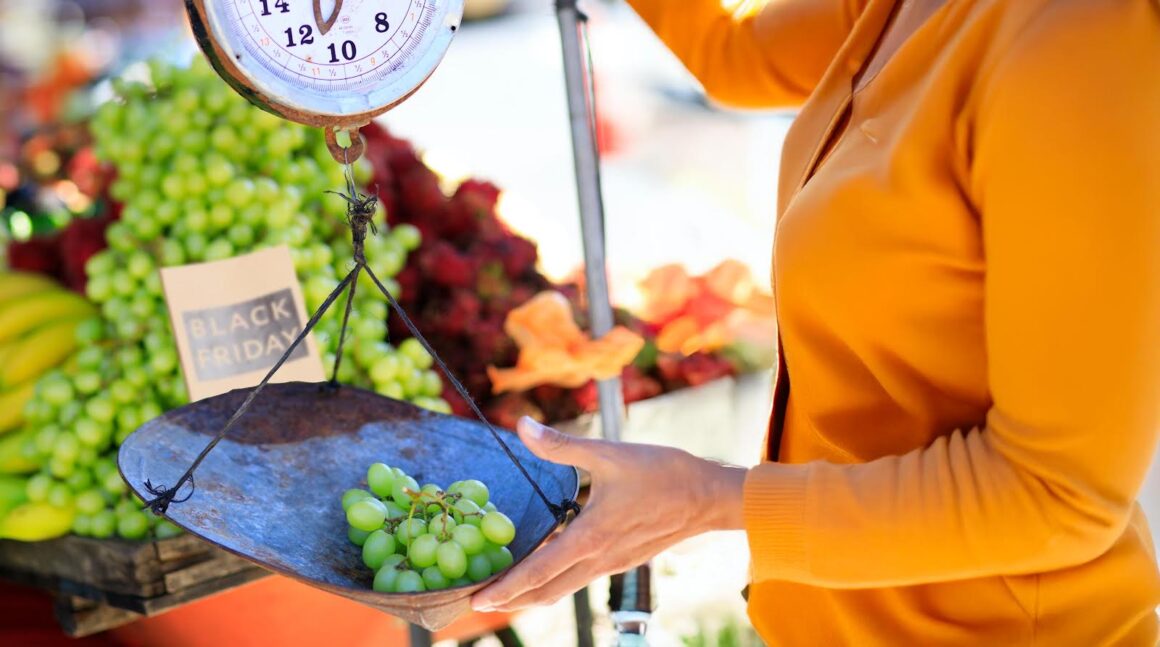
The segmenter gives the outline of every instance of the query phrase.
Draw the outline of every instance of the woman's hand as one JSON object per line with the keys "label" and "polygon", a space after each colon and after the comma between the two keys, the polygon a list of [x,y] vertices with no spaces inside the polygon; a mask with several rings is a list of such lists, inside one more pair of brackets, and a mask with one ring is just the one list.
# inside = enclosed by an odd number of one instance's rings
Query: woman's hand
{"label": "woman's hand", "polygon": [[574,465],[591,474],[590,497],[583,511],[562,533],[471,599],[474,608],[481,611],[507,611],[552,603],[575,592],[598,577],[624,571],[645,562],[668,547],[684,539],[707,531],[743,528],[742,493],[747,470],[700,459],[680,450],[659,446],[619,443],[571,437],[524,417],[517,427],[524,444],[537,456],[556,463]]}

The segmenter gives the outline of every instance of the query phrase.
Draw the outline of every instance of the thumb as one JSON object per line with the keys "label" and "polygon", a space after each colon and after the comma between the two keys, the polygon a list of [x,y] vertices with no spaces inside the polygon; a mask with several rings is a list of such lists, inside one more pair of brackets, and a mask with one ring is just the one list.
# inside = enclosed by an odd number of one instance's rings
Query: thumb
{"label": "thumb", "polygon": [[603,441],[574,437],[544,425],[526,415],[518,421],[517,428],[518,435],[531,452],[541,458],[557,464],[573,465],[591,471],[603,460]]}

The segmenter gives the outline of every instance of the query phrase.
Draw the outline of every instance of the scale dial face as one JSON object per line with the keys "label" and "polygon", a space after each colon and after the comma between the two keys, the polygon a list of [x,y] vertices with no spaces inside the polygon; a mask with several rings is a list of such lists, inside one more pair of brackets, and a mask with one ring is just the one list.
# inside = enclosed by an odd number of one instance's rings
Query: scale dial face
{"label": "scale dial face", "polygon": [[461,20],[464,0],[185,0],[191,24],[199,45],[219,74],[250,101],[288,119],[313,126],[359,126],[405,99],[422,85],[442,59]]}

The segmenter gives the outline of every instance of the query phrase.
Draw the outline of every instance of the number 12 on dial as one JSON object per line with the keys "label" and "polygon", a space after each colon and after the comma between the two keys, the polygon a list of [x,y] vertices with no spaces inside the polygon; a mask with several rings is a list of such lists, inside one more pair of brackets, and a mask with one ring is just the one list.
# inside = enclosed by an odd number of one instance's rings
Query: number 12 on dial
{"label": "number 12 on dial", "polygon": [[441,60],[460,21],[464,0],[185,0],[191,23],[199,44],[218,72],[249,100],[286,118],[313,125],[361,124],[409,96],[425,81]]}

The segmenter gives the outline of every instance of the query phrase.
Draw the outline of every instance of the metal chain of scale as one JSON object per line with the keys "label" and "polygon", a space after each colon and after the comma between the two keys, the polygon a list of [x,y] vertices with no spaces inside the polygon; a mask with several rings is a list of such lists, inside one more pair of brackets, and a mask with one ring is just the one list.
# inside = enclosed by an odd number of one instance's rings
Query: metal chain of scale
{"label": "metal chain of scale", "polygon": [[[344,315],[329,386],[335,389],[342,387],[337,380],[347,328],[360,273],[365,271],[407,328],[431,356],[435,363],[493,437],[559,523],[565,523],[569,514],[580,514],[580,505],[570,498],[554,504],[501,437],[499,432],[486,417],[468,391],[422,334],[392,294],[379,279],[367,263],[364,248],[368,227],[373,235],[378,232],[373,220],[378,200],[377,196],[358,193],[351,164],[361,156],[365,142],[356,130],[348,146],[342,146],[336,142],[331,130],[327,130],[327,138],[332,154],[345,167],[346,193],[332,192],[346,200],[348,224],[351,228],[354,266],[312,315],[302,330],[274,365],[231,416],[222,428],[200,453],[172,488],[145,481],[146,490],[155,497],[144,504],[155,514],[164,515],[170,504],[185,502],[192,496],[195,488],[194,473],[201,463],[246,412],[254,400],[337,299],[348,288]],[[189,488],[181,498],[176,497],[188,483]]]}

